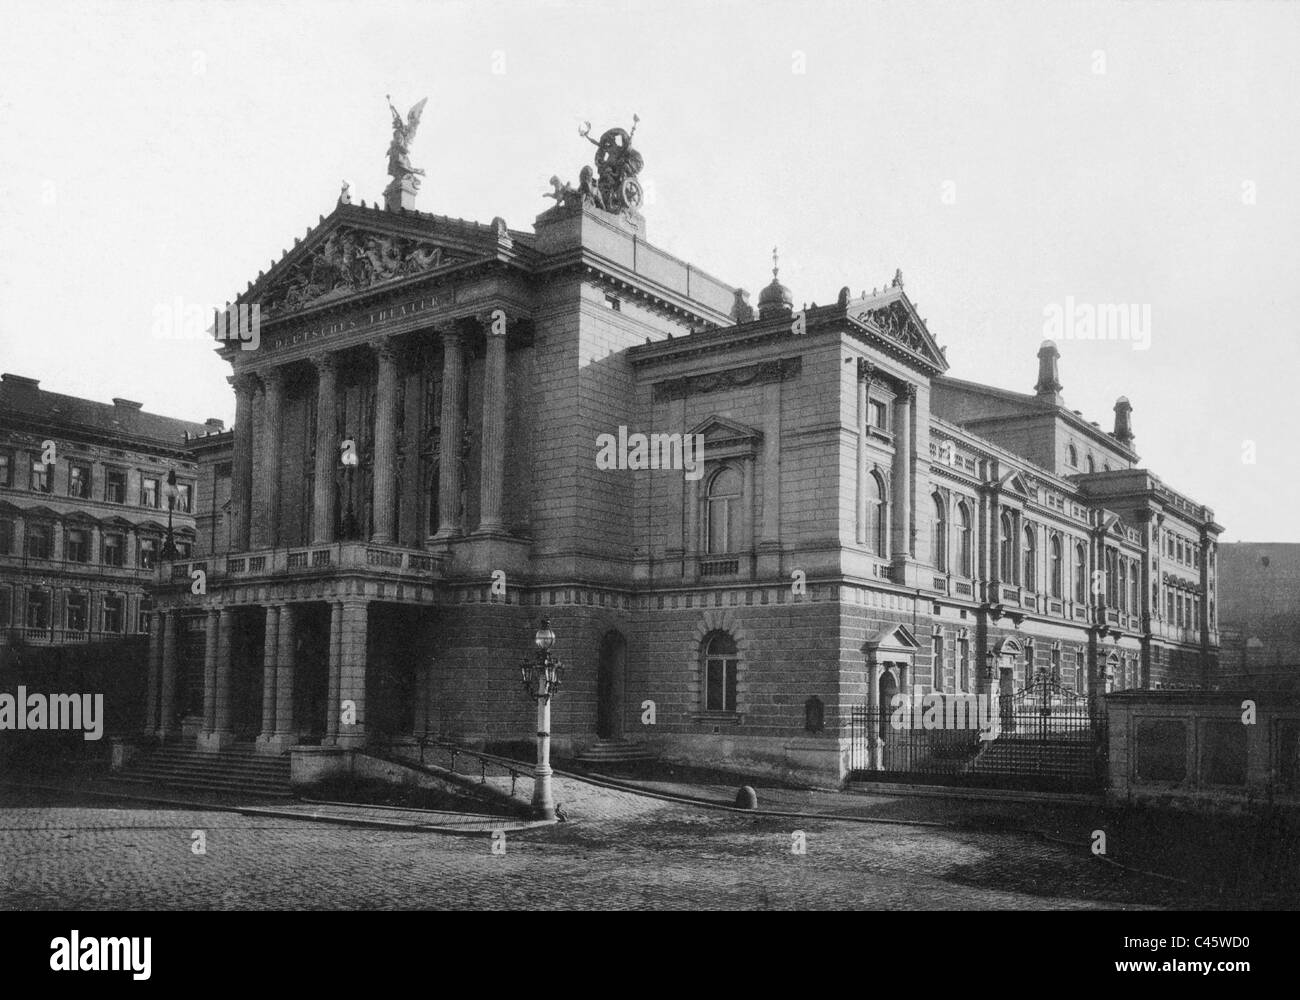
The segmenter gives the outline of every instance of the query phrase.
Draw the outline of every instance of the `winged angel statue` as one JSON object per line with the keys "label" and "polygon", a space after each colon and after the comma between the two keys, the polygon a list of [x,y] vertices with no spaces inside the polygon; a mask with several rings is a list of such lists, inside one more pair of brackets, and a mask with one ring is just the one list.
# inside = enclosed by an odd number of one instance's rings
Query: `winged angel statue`
{"label": "winged angel statue", "polygon": [[427,98],[423,98],[410,109],[404,122],[397,109],[393,106],[390,95],[386,95],[388,99],[393,121],[393,136],[388,151],[388,173],[394,179],[390,187],[400,187],[409,179],[411,190],[418,190],[420,183],[419,177],[425,174],[425,170],[411,167],[409,159],[409,148],[418,129],[421,117]]}

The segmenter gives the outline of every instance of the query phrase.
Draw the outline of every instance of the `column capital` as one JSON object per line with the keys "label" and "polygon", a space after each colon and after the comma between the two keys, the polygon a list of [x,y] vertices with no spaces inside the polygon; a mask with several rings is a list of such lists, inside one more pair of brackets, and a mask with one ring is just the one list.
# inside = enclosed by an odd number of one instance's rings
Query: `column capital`
{"label": "column capital", "polygon": [[282,367],[277,366],[260,370],[256,373],[262,384],[265,389],[278,391],[283,387],[285,379],[285,374]]}
{"label": "column capital", "polygon": [[464,333],[454,324],[434,331],[440,339],[444,349],[451,347],[458,349],[463,348],[465,341]]}
{"label": "column capital", "polygon": [[397,355],[397,348],[392,335],[388,335],[370,339],[367,344],[381,363],[392,363],[396,361]]}
{"label": "column capital", "polygon": [[915,401],[917,394],[917,385],[911,382],[904,382],[900,385],[899,394],[899,399],[910,403]]}
{"label": "column capital", "polygon": [[236,393],[244,395],[251,396],[257,387],[258,381],[257,377],[254,373],[245,371],[227,377],[228,383],[234,387]]}
{"label": "column capital", "polygon": [[332,375],[336,373],[338,368],[338,360],[337,355],[331,352],[326,352],[312,357],[311,362],[319,375]]}
{"label": "column capital", "polygon": [[493,306],[493,308],[475,313],[472,318],[476,323],[480,325],[485,336],[490,337],[504,337],[510,324],[518,318],[509,316],[503,308]]}

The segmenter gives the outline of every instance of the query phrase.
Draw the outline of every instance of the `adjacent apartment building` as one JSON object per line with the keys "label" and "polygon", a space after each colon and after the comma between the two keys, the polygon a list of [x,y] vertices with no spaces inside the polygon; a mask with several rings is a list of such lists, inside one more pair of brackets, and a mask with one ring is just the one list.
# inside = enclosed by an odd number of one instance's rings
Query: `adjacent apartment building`
{"label": "adjacent apartment building", "polygon": [[57,645],[115,638],[149,632],[150,586],[158,577],[168,521],[168,475],[175,473],[173,532],[179,554],[188,555],[194,543],[195,464],[186,437],[209,431],[220,422],[198,423],[147,413],[138,402],[119,398],[108,404],[43,390],[35,379],[7,373],[0,377],[0,634],[4,645]]}

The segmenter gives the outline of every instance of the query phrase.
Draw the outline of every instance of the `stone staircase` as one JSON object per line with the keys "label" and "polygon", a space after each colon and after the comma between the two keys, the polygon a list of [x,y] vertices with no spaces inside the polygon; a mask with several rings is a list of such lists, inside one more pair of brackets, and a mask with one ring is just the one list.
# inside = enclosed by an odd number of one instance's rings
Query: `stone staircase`
{"label": "stone staircase", "polygon": [[641,745],[625,739],[600,739],[576,755],[576,760],[586,765],[638,763],[638,762],[654,760],[656,755]]}
{"label": "stone staircase", "polygon": [[255,753],[251,746],[235,746],[219,752],[204,752],[188,746],[170,746],[155,750],[138,758],[111,777],[114,782],[138,786],[149,785],[217,793],[280,798],[292,797],[290,785],[290,760],[288,756],[275,756]]}

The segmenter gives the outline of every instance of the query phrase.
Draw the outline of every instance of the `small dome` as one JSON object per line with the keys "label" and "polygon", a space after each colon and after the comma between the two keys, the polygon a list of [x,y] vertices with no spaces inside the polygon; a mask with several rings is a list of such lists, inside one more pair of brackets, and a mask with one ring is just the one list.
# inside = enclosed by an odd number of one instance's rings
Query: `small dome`
{"label": "small dome", "polygon": [[759,297],[758,308],[760,318],[792,313],[792,297],[788,288],[779,282],[778,276],[777,253],[774,248],[773,255],[774,265],[772,271],[773,276],[772,280],[761,292]]}

